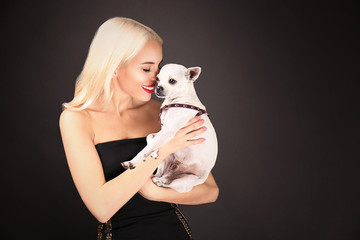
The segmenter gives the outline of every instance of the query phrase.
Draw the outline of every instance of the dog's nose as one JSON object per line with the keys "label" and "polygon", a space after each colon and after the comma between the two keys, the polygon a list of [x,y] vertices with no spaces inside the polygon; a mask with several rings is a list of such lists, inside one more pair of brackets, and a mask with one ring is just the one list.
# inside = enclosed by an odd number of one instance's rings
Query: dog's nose
{"label": "dog's nose", "polygon": [[164,89],[162,86],[158,86],[156,89],[157,94],[158,93],[161,93]]}

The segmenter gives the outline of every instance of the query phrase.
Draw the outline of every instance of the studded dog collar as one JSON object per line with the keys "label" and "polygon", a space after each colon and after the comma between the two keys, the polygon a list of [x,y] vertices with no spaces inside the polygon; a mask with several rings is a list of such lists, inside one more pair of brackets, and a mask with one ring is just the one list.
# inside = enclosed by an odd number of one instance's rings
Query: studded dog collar
{"label": "studded dog collar", "polygon": [[173,107],[182,108],[186,108],[194,110],[196,110],[199,112],[195,115],[198,116],[199,116],[203,114],[207,114],[207,111],[198,107],[192,105],[184,104],[168,104],[170,105],[166,105],[160,109],[159,120],[161,119],[161,115],[163,111]]}

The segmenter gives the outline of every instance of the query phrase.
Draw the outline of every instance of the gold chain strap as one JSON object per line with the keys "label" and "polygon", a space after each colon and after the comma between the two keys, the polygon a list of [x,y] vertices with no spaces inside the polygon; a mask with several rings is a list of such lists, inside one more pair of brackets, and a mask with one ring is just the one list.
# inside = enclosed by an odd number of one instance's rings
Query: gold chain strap
{"label": "gold chain strap", "polygon": [[98,222],[97,235],[97,240],[102,240],[102,234],[103,226],[104,224],[100,222]]}
{"label": "gold chain strap", "polygon": [[107,235],[105,235],[106,240],[110,240],[112,239],[112,235],[111,231],[112,229],[112,225],[111,220],[110,220],[106,222],[106,224],[100,222],[98,223],[97,234],[97,240],[102,240],[104,225],[106,225],[106,229],[104,233]]}
{"label": "gold chain strap", "polygon": [[[97,240],[102,240],[102,236],[104,227],[104,225],[106,225],[106,229],[104,233],[106,234],[106,240],[111,240],[112,238],[112,234],[111,232],[112,228],[112,224],[110,219],[106,224],[98,222],[97,235]],[[179,219],[183,225],[186,231],[190,238],[190,240],[193,240],[192,232],[188,223],[187,220],[178,207],[177,204],[171,204],[171,206],[175,209],[175,213],[176,213]]]}
{"label": "gold chain strap", "polygon": [[193,240],[193,238],[191,230],[186,218],[185,217],[182,213],[178,207],[178,206],[179,205],[171,203],[173,204],[170,205],[174,208],[175,208],[175,212],[177,215],[179,219],[182,223],[186,231],[190,238],[190,240]]}

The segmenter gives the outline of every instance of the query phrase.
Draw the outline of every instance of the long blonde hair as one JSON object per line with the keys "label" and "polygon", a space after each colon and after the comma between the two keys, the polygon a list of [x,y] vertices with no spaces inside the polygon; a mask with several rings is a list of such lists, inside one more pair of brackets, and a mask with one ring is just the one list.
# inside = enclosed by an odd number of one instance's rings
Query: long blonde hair
{"label": "long blonde hair", "polygon": [[113,74],[118,66],[126,64],[130,59],[134,57],[147,41],[153,40],[161,44],[163,43],[162,38],[150,28],[134,20],[128,18],[116,17],[108,20],[101,25],[97,31],[90,46],[87,58],[82,71],[76,81],[74,97],[71,102],[63,103],[63,109],[67,108],[73,110],[82,110],[87,108],[98,99],[105,103],[111,100],[113,93],[111,86],[111,82]]}

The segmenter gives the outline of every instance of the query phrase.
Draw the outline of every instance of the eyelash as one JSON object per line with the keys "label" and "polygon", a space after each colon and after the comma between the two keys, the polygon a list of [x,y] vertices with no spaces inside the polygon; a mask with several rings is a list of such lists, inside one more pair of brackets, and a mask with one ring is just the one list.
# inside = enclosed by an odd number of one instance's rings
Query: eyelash
{"label": "eyelash", "polygon": [[[143,69],[144,72],[150,72],[150,69]],[[161,68],[159,65],[159,70],[160,72]]]}

